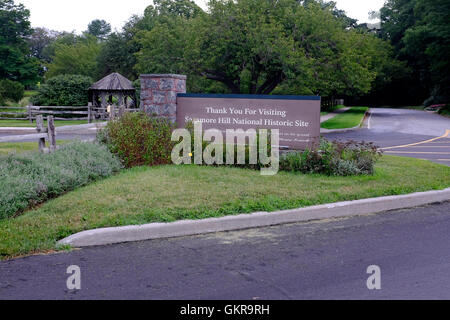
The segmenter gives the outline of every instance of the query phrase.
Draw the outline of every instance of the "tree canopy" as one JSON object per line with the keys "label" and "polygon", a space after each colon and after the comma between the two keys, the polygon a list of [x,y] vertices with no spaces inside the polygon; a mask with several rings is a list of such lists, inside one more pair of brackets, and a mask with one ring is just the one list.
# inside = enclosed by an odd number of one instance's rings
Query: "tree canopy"
{"label": "tree canopy", "polygon": [[104,20],[96,19],[91,22],[90,22],[88,26],[88,30],[85,32],[95,37],[100,40],[105,40],[107,37],[111,32],[111,25]]}
{"label": "tree canopy", "polygon": [[97,80],[113,72],[119,72],[131,80],[137,80],[140,73],[176,73],[188,75],[188,90],[192,92],[224,93],[320,95],[324,97],[360,97],[371,103],[420,103],[430,96],[426,103],[448,100],[450,87],[449,28],[450,0],[387,0],[380,12],[372,12],[371,16],[381,18],[381,29],[361,24],[338,8],[336,2],[323,0],[210,0],[206,12],[191,0],[154,0],[141,15],[132,15],[121,31],[111,32],[111,25],[103,19],[92,20],[83,34],[53,31],[42,28],[30,29],[29,12],[22,4],[15,5],[13,0],[0,0],[0,78],[18,81],[27,86],[33,86],[41,77],[47,80],[58,75],[73,74],[82,75]]}
{"label": "tree canopy", "polygon": [[418,98],[431,95],[430,103],[447,102],[450,96],[450,1],[446,0],[388,0],[381,10],[381,36],[393,44],[397,58],[405,62],[411,71],[406,77],[410,79],[403,79],[403,83],[409,83],[413,95],[419,93]]}
{"label": "tree canopy", "polygon": [[48,69],[46,77],[49,78],[59,75],[68,74],[73,74],[82,75],[94,78],[97,78],[98,70],[97,63],[97,59],[101,49],[101,46],[97,39],[93,35],[86,34],[85,36],[76,38],[74,43],[66,43],[63,41],[56,41],[54,45],[54,54],[51,63],[47,64]]}
{"label": "tree canopy", "polygon": [[390,58],[390,46],[371,34],[349,27],[350,21],[337,12],[334,5],[325,5],[321,2],[311,1],[300,2],[293,0],[241,0],[237,1],[219,0],[211,0],[208,12],[191,16],[177,15],[154,20],[154,26],[140,32],[137,39],[141,49],[136,53],[137,61],[136,70],[141,73],[156,72],[186,73],[194,77],[220,82],[227,91],[235,93],[246,93],[269,94],[274,91],[304,94],[338,95],[367,93],[383,66]]}
{"label": "tree canopy", "polygon": [[0,79],[6,79],[18,81],[25,85],[31,84],[38,79],[39,64],[36,58],[31,57],[27,41],[27,37],[31,35],[32,31],[29,20],[30,12],[21,4],[16,5],[13,0],[0,0]]}

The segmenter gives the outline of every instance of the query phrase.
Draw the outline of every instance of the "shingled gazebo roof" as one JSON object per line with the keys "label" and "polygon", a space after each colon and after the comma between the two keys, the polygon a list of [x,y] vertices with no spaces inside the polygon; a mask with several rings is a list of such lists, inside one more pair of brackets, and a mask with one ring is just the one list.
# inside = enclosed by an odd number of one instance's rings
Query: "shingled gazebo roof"
{"label": "shingled gazebo roof", "polygon": [[135,89],[131,81],[126,78],[118,73],[113,73],[94,83],[90,88],[90,90],[109,91],[134,91]]}

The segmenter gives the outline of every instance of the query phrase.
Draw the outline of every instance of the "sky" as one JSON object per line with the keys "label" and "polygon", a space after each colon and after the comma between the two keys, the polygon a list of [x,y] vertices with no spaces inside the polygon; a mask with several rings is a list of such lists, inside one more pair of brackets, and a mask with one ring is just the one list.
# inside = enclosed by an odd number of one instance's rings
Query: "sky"
{"label": "sky", "polygon": [[[152,0],[127,0],[129,1],[108,0],[16,0],[15,3],[23,3],[31,12],[31,22],[33,27],[44,27],[58,31],[75,31],[79,33],[87,29],[87,25],[94,19],[101,19],[105,20],[111,24],[113,29],[120,31],[125,22],[134,14],[143,14],[145,8],[150,4],[152,4]],[[337,4],[338,8],[346,11],[348,16],[358,19],[360,23],[366,22],[370,22],[368,18],[368,12],[380,10],[386,0],[334,0]],[[194,0],[198,5],[205,9],[207,0]]]}

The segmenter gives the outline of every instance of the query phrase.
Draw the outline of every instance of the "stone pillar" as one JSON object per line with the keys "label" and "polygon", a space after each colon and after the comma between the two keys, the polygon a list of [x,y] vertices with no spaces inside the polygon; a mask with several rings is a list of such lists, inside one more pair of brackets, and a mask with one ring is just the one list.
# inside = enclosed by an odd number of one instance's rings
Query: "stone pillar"
{"label": "stone pillar", "polygon": [[186,81],[187,77],[185,75],[167,74],[145,74],[140,76],[141,86],[141,109],[149,114],[170,119],[174,123],[176,120],[177,105],[176,102],[178,93],[186,93]]}

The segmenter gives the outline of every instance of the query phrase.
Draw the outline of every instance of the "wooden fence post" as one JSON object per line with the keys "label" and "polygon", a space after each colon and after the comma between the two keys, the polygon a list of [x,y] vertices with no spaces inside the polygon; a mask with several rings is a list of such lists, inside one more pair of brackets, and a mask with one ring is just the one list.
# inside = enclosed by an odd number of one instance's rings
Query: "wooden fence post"
{"label": "wooden fence post", "polygon": [[90,124],[92,121],[92,104],[90,101],[88,104],[88,123]]}
{"label": "wooden fence post", "polygon": [[44,132],[44,124],[43,117],[42,115],[38,115],[36,118],[36,124],[37,128],[36,129],[38,133]]}
{"label": "wooden fence post", "polygon": [[50,152],[54,152],[56,149],[56,134],[55,129],[54,120],[53,116],[49,116],[47,117],[48,127],[48,136]]}
{"label": "wooden fence post", "polygon": [[30,105],[27,106],[28,115],[30,123],[33,123],[32,114],[32,106]]}
{"label": "wooden fence post", "polygon": [[[36,118],[36,125],[37,125],[36,129],[38,133],[43,133],[47,130],[44,129],[44,124],[43,117],[42,115],[38,115]],[[38,144],[39,152],[45,152],[46,145],[45,140],[45,138],[39,138]]]}

